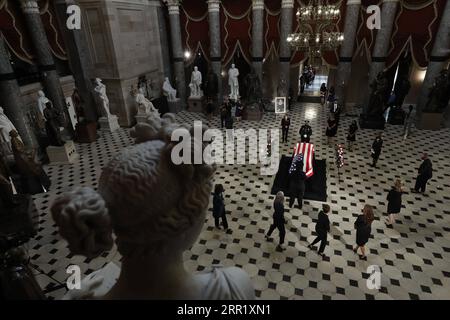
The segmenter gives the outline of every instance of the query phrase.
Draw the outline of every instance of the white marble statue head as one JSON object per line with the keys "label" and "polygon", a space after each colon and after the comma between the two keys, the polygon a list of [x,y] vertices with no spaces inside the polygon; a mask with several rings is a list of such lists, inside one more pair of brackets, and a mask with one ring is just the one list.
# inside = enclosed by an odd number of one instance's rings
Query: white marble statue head
{"label": "white marble statue head", "polygon": [[196,72],[198,71],[198,67],[196,65],[194,68],[195,73]]}
{"label": "white marble statue head", "polygon": [[141,86],[138,90],[138,91],[140,94],[144,94],[144,88],[142,87]]}
{"label": "white marble statue head", "polygon": [[0,105],[0,114],[4,114],[4,110]]}
{"label": "white marble statue head", "polygon": [[232,70],[233,69],[235,68],[235,64],[233,63],[231,66]]}
{"label": "white marble statue head", "polygon": [[100,85],[98,84],[102,84],[102,80],[100,78],[96,78],[95,80],[95,84]]}
{"label": "white marble statue head", "polygon": [[45,97],[45,93],[41,90],[38,91],[38,96],[39,98],[44,97]]}
{"label": "white marble statue head", "polygon": [[80,188],[57,199],[51,209],[53,217],[60,230],[61,235],[68,240],[71,251],[76,254],[82,254],[89,257],[95,257],[112,246],[112,232],[115,233],[118,250],[125,259],[134,257],[157,256],[161,254],[174,254],[187,249],[195,242],[203,226],[212,186],[212,176],[216,167],[207,164],[193,165],[186,164],[176,165],[171,161],[171,153],[176,143],[171,141],[171,133],[181,126],[175,122],[175,115],[168,114],[163,117],[139,124],[130,133],[135,138],[136,144],[125,149],[111,160],[103,169],[99,182],[98,191],[88,188]]}

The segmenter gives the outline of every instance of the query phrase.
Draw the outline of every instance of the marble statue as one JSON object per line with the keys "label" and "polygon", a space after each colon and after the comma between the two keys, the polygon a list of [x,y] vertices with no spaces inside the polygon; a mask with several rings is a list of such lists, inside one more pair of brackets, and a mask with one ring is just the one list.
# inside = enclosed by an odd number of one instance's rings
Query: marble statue
{"label": "marble statue", "polygon": [[195,66],[191,76],[191,81],[189,85],[190,89],[191,89],[191,93],[190,97],[201,97],[203,94],[201,89],[202,79],[202,75],[200,71],[198,71],[198,67],[196,66]]}
{"label": "marble statue", "polygon": [[44,92],[41,90],[39,90],[38,93],[38,108],[40,112],[40,113],[43,117],[43,112],[45,108],[46,102],[47,104],[50,100],[46,97]]}
{"label": "marble statue", "polygon": [[450,70],[445,70],[444,68],[436,78],[434,83],[429,92],[428,99],[423,112],[434,113],[440,113],[444,111],[448,104],[450,97]]}
{"label": "marble statue", "polygon": [[163,84],[163,93],[166,97],[167,96],[168,101],[175,101],[176,99],[177,90],[174,89],[170,83],[169,79],[167,76]]}
{"label": "marble statue", "polygon": [[144,90],[141,86],[136,92],[135,90],[135,99],[137,106],[138,113],[137,111],[138,116],[145,115],[150,115],[154,116],[159,117],[159,113],[152,103],[152,102],[147,99],[144,94]]}
{"label": "marble statue", "polygon": [[76,88],[75,87],[71,97],[74,104],[75,112],[77,118],[77,122],[80,123],[84,122],[85,121],[84,102],[80,94],[79,95],[79,90]]}
{"label": "marble statue", "polygon": [[111,117],[111,115],[109,107],[109,101],[108,97],[106,93],[106,87],[102,82],[101,78],[96,78],[95,81],[95,86],[94,90],[97,96],[98,100],[101,105],[100,110],[101,116],[107,118]]}
{"label": "marble statue", "polygon": [[228,83],[230,87],[230,93],[229,97],[233,100],[237,100],[239,97],[239,80],[238,82],[239,71],[235,66],[235,64],[232,64],[231,67],[228,72]]}
{"label": "marble statue", "polygon": [[9,154],[12,153],[11,144],[10,132],[13,130],[17,131],[15,127],[9,119],[4,113],[4,111],[2,107],[0,107],[0,144],[2,148],[5,152]]}
{"label": "marble statue", "polygon": [[380,72],[377,76],[377,78],[372,82],[370,86],[372,90],[370,95],[368,107],[368,115],[375,116],[382,116],[385,110],[384,109],[385,101],[389,90],[389,86],[385,72]]}
{"label": "marble statue", "polygon": [[4,212],[7,208],[14,206],[14,195],[13,188],[10,181],[10,170],[3,157],[0,151],[0,212]]}
{"label": "marble statue", "polygon": [[250,73],[246,76],[244,81],[246,89],[246,95],[247,103],[253,103],[257,101],[262,96],[261,85],[260,80],[253,67],[252,67]]}
{"label": "marble statue", "polygon": [[[70,290],[65,299],[101,298],[109,299],[254,299],[254,290],[247,272],[235,267],[227,268],[215,267],[208,273],[192,274],[184,268],[183,253],[195,244],[204,224],[211,192],[215,166],[204,163],[175,165],[171,158],[179,145],[170,140],[175,130],[193,131],[193,127],[189,128],[176,124],[174,114],[166,114],[161,118],[136,125],[130,132],[136,144],[125,148],[104,167],[99,180],[98,191],[88,187],[78,188],[57,198],[51,208],[52,216],[58,227],[60,234],[68,241],[70,252],[93,258],[112,247],[114,238],[122,258],[120,275],[112,281],[112,288],[103,296],[98,288],[107,278],[86,277],[81,284],[81,296],[79,290]],[[205,146],[193,136],[193,145]]]}
{"label": "marble statue", "polygon": [[46,119],[45,125],[48,139],[50,140],[50,145],[55,146],[63,146],[64,143],[61,137],[61,133],[59,119],[59,114],[50,101],[46,103],[44,111],[43,110],[45,121]]}

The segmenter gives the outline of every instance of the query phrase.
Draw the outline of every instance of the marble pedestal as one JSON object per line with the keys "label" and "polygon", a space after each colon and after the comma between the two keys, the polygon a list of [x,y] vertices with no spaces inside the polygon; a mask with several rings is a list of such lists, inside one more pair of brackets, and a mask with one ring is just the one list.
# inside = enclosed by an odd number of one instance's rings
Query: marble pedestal
{"label": "marble pedestal", "polygon": [[79,143],[91,143],[95,141],[96,141],[97,135],[97,123],[95,122],[92,122],[88,123],[77,123],[76,128],[76,134],[75,141]]}
{"label": "marble pedestal", "polygon": [[111,117],[103,117],[99,118],[100,130],[102,131],[113,132],[120,128],[117,116],[113,115],[109,116]]}
{"label": "marble pedestal", "polygon": [[145,123],[147,119],[149,116],[150,115],[145,115],[146,114],[142,115],[136,115],[135,117],[137,124],[141,123]]}
{"label": "marble pedestal", "polygon": [[418,128],[422,130],[440,130],[442,126],[443,117],[443,113],[422,113],[418,124]]}
{"label": "marble pedestal", "polygon": [[178,98],[173,101],[168,101],[168,106],[170,114],[171,113],[177,113],[181,111],[181,103],[179,98]]}
{"label": "marble pedestal", "polygon": [[51,146],[47,147],[46,151],[51,164],[67,164],[72,163],[77,160],[79,156],[76,150],[75,145],[73,141],[67,141],[64,146]]}
{"label": "marble pedestal", "polygon": [[258,104],[253,104],[245,107],[243,111],[243,118],[244,120],[255,121],[259,121],[261,120],[263,116],[263,112],[260,109]]}
{"label": "marble pedestal", "polygon": [[204,101],[205,101],[204,97],[189,97],[188,100],[188,111],[191,112],[204,112]]}

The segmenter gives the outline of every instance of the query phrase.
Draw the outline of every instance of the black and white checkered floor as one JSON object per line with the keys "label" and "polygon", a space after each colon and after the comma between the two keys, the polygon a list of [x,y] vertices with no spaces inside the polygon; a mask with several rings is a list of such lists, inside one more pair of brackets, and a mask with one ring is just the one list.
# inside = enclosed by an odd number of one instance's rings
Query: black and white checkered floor
{"label": "black and white checkered floor", "polygon": [[[369,167],[370,145],[376,134],[375,130],[359,130],[355,151],[346,153],[346,163],[339,182],[334,163],[334,150],[325,144],[326,109],[318,104],[296,104],[291,114],[292,123],[288,144],[280,146],[280,154],[290,154],[298,136],[297,132],[305,118],[311,121],[317,158],[327,160],[327,176],[328,202],[333,210],[330,216],[332,228],[325,254],[329,257],[324,260],[305,246],[314,238],[314,226],[321,203],[306,200],[303,210],[293,209],[286,213],[287,222],[286,251],[276,252],[277,231],[273,234],[274,242],[265,241],[264,234],[271,223],[273,197],[270,192],[274,176],[260,176],[259,165],[220,165],[215,176],[215,183],[222,183],[226,190],[226,204],[231,232],[225,233],[214,228],[210,213],[197,243],[184,255],[186,268],[193,273],[207,269],[213,264],[243,267],[251,277],[258,297],[262,299],[450,299],[450,169],[448,165],[450,156],[450,130],[433,131],[414,131],[408,140],[402,141],[402,126],[386,126],[385,142],[378,169]],[[34,196],[40,215],[39,235],[28,244],[31,260],[37,269],[36,277],[49,298],[60,299],[66,291],[64,284],[67,278],[66,267],[77,263],[86,275],[112,261],[120,263],[120,255],[114,249],[93,260],[70,254],[65,241],[61,240],[49,212],[50,205],[56,196],[76,186],[96,186],[101,169],[114,154],[133,142],[125,128],[111,134],[105,134],[93,144],[76,145],[81,159],[74,165],[49,165],[46,169],[54,183],[49,193]],[[425,195],[404,194],[404,207],[394,228],[387,228],[384,222],[387,193],[396,178],[401,178],[407,187],[413,186],[421,152],[429,152],[434,165],[434,176]],[[360,261],[351,249],[355,242],[354,221],[365,203],[375,206],[376,219],[373,224],[373,235],[368,244],[368,261]],[[280,119],[269,113],[259,122],[242,121],[237,123],[237,128],[279,128]],[[367,269],[371,264],[381,267],[381,288],[372,290],[366,287]],[[338,142],[345,142],[346,131],[352,118],[343,116],[338,133]],[[207,120],[200,114],[184,112],[178,114],[179,121]],[[211,127],[221,126],[216,118],[208,123]]]}

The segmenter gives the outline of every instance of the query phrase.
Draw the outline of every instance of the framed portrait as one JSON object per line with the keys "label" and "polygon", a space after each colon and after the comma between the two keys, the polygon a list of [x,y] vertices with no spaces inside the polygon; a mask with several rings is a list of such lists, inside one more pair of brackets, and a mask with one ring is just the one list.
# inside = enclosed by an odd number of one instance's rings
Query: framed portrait
{"label": "framed portrait", "polygon": [[276,97],[275,100],[275,113],[278,114],[282,114],[286,113],[286,97]]}

